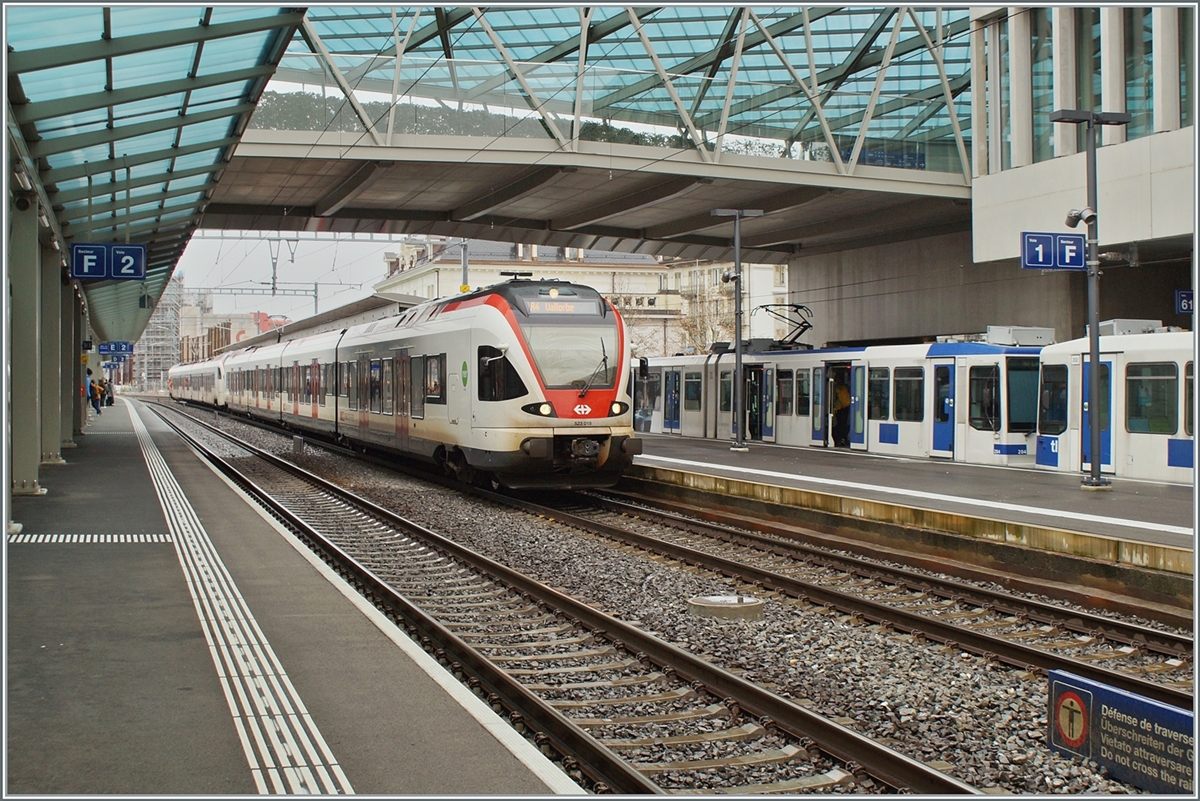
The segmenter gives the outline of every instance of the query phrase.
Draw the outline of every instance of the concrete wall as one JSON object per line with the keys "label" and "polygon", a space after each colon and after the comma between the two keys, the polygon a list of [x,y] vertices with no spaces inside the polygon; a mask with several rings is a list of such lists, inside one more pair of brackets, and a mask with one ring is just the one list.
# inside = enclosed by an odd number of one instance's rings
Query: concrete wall
{"label": "concrete wall", "polygon": [[[1101,147],[1097,150],[1097,188],[1100,249],[1124,243],[1192,235],[1195,210],[1194,151],[1194,125],[1179,130],[1157,134],[1121,144]],[[972,193],[974,260],[979,263],[1020,258],[1020,236],[1023,231],[1048,232],[1070,232],[1064,221],[1068,210],[1086,207],[1086,154],[1081,153],[974,179]],[[1074,233],[1086,231],[1082,225]]]}
{"label": "concrete wall", "polygon": [[983,332],[988,325],[1021,325],[1054,327],[1059,340],[1069,338],[1086,320],[1086,286],[1079,275],[1022,271],[1015,263],[982,265],[973,263],[971,234],[965,232],[796,259],[789,264],[790,300],[812,308],[814,328],[802,340],[818,346],[824,343]]}

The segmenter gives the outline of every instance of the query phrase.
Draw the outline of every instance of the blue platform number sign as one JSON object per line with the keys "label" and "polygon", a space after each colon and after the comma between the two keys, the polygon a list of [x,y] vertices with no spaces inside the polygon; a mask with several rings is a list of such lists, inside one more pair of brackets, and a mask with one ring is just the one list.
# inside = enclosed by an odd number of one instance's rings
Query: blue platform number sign
{"label": "blue platform number sign", "polygon": [[1194,307],[1193,290],[1189,289],[1184,290],[1175,290],[1175,300],[1176,314],[1183,315],[1189,315],[1194,313]]}
{"label": "blue platform number sign", "polygon": [[133,351],[133,343],[126,341],[113,341],[108,343],[110,347],[110,353],[115,354],[131,354]]}
{"label": "blue platform number sign", "polygon": [[1051,748],[1064,756],[1091,759],[1107,769],[1114,778],[1153,793],[1193,795],[1194,789],[1194,712],[1183,709],[1062,671],[1049,671],[1049,743]]}
{"label": "blue platform number sign", "polygon": [[108,248],[102,244],[71,244],[71,279],[103,279],[107,277],[108,267]]}
{"label": "blue platform number sign", "polygon": [[1023,232],[1021,244],[1021,267],[1025,269],[1054,270],[1086,270],[1086,244],[1084,235],[1055,233]]}
{"label": "blue platform number sign", "polygon": [[146,275],[147,250],[144,244],[75,243],[71,247],[71,279],[145,280]]}

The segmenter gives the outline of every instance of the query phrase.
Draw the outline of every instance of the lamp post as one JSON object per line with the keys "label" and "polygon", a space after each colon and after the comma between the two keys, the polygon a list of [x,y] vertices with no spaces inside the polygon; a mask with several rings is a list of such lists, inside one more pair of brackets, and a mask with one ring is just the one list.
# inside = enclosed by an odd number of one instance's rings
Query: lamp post
{"label": "lamp post", "polygon": [[1081,488],[1085,490],[1111,490],[1111,481],[1101,477],[1101,456],[1099,413],[1102,405],[1100,396],[1099,311],[1099,274],[1096,161],[1096,127],[1103,125],[1122,125],[1131,122],[1131,115],[1123,112],[1096,112],[1081,110],[1056,110],[1049,115],[1050,122],[1075,124],[1086,123],[1086,164],[1087,208],[1069,211],[1065,224],[1074,229],[1081,220],[1088,225],[1087,258],[1089,328],[1089,353],[1090,367],[1088,393],[1091,412],[1089,419],[1090,474],[1083,479]]}
{"label": "lamp post", "polygon": [[740,256],[740,220],[745,217],[758,217],[763,215],[763,209],[733,209],[721,208],[712,210],[711,215],[717,217],[734,217],[734,273],[731,277],[727,272],[723,276],[723,280],[727,282],[733,280],[735,287],[735,365],[733,387],[734,443],[731,447],[732,451],[748,451],[744,436],[744,406],[742,394],[742,276]]}

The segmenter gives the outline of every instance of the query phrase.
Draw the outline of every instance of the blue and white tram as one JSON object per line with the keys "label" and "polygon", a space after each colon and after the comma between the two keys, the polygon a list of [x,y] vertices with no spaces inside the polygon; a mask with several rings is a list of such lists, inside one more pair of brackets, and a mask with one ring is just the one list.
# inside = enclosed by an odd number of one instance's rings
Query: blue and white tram
{"label": "blue and white tram", "polygon": [[[1033,466],[1037,408],[1038,347],[1001,345],[982,342],[942,342],[923,344],[743,353],[746,439],[804,447],[844,447],[852,450],[911,457],[937,457],[980,464]],[[733,438],[732,389],[734,353],[720,353],[647,359],[647,376],[637,378],[635,424],[642,431],[719,439]],[[842,383],[849,389],[848,432],[835,438],[838,421],[833,402]],[[1048,329],[1031,329],[1033,338],[1050,341]]]}
{"label": "blue and white tram", "polygon": [[[1099,418],[1101,473],[1125,477],[1192,484],[1194,477],[1194,357],[1192,332],[1161,332],[1100,336],[1100,402],[1095,411]],[[1087,337],[1046,347],[1042,350],[1036,459],[1038,468],[1074,472],[1091,470],[1091,428],[1094,410],[1089,398],[1090,348]]]}

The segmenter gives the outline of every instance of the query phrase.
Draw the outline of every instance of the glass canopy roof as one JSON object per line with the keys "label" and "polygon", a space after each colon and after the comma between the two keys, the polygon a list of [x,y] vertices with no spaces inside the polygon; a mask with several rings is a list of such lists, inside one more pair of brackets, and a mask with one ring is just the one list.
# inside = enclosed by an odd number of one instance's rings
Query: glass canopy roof
{"label": "glass canopy roof", "polygon": [[970,126],[968,8],[842,7],[671,5],[651,8],[585,7],[536,8],[314,7],[307,10],[305,36],[295,38],[270,89],[350,90],[362,107],[350,128],[430,133],[419,107],[522,118],[541,124],[508,126],[503,135],[586,139],[658,133],[663,146],[740,152],[749,155],[842,161],[954,172],[963,171],[962,130]]}
{"label": "glass canopy roof", "polygon": [[94,281],[83,284],[94,329],[108,339],[137,339],[199,219],[206,200],[302,15],[302,10],[265,7],[134,6],[110,7],[49,4],[4,6],[7,52],[9,155],[18,181],[37,191],[43,209],[52,209],[54,234],[64,243],[130,242],[147,245],[147,274],[145,282]]}

